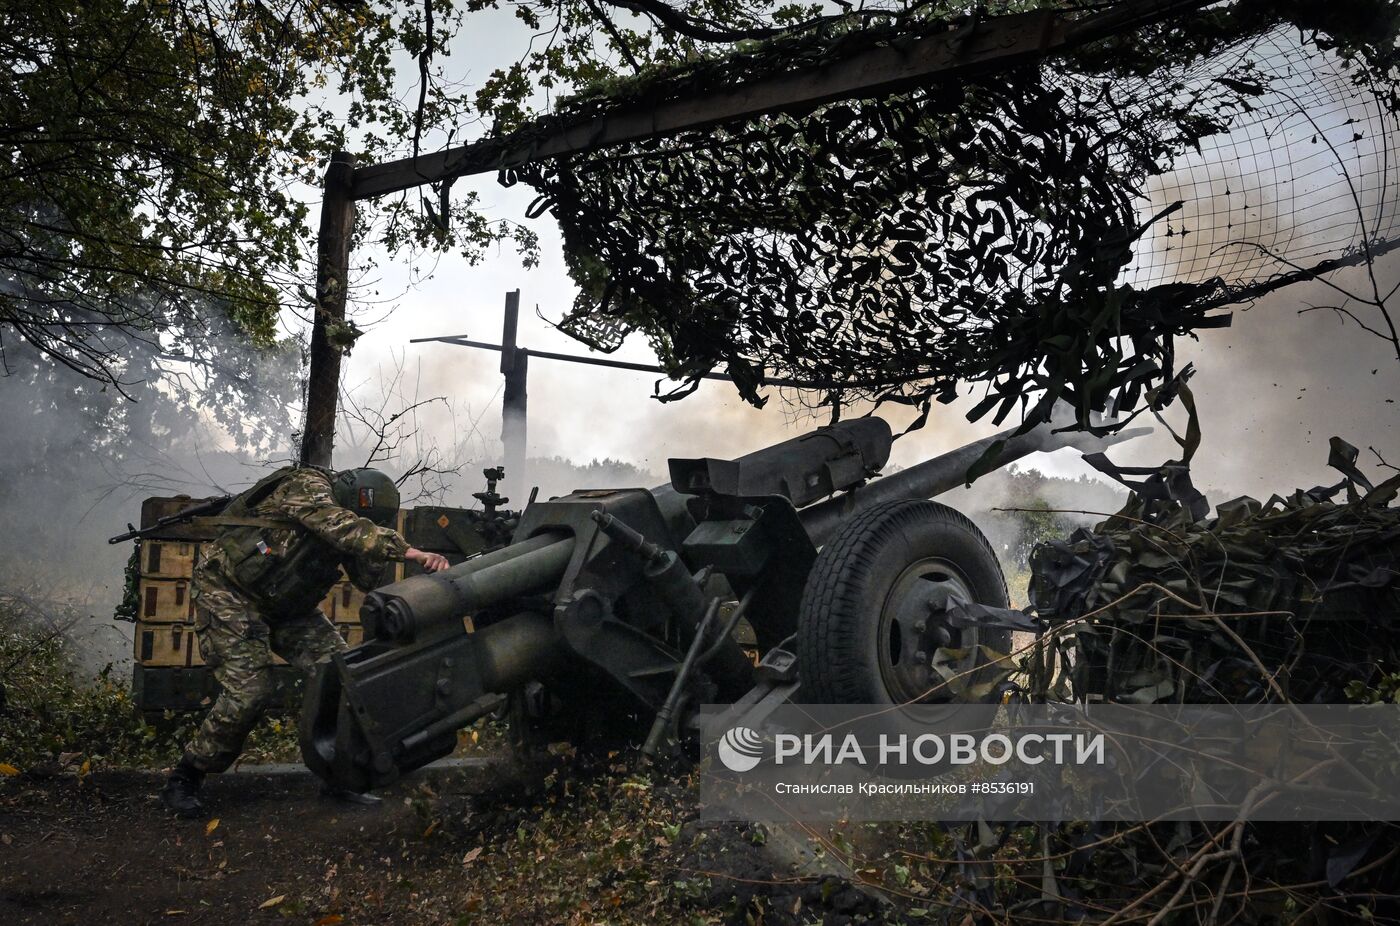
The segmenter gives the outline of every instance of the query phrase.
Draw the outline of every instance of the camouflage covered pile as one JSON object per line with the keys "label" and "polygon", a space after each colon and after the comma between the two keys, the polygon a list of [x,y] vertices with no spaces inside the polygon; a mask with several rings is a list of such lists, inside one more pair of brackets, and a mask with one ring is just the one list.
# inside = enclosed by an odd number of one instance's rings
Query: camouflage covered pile
{"label": "camouflage covered pile", "polygon": [[1357,449],[1334,436],[1329,463],[1344,475],[1341,482],[1259,501],[1245,496],[1219,505],[1210,517],[1203,497],[1190,484],[1188,463],[1200,435],[1192,426],[1184,442],[1188,453],[1135,484],[1101,458],[1095,462],[1136,490],[1123,510],[1096,527],[1039,547],[1033,555],[1032,600],[1065,664],[1074,666],[1059,687],[1067,685],[1076,696],[1144,703],[1159,701],[1341,701],[1348,682],[1366,682],[1396,663],[1395,631],[1400,609],[1400,473],[1374,485],[1357,467]]}

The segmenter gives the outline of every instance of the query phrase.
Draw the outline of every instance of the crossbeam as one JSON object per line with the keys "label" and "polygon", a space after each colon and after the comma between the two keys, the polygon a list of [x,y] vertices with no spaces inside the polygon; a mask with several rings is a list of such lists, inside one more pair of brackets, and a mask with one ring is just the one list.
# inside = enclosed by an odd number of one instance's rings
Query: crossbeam
{"label": "crossbeam", "polygon": [[549,116],[511,134],[419,156],[360,167],[353,172],[353,198],[366,199],[465,176],[706,127],[765,114],[805,109],[837,100],[885,95],[937,80],[1006,67],[1061,52],[1206,5],[1209,0],[1130,0],[1105,11],[1075,18],[1072,11],[1037,11],[996,17],[907,42],[866,49],[841,60],[744,83],[707,94],[617,111],[600,117],[568,123]]}
{"label": "crossbeam", "polygon": [[[647,364],[515,347],[510,349],[535,358],[605,367],[610,368],[659,374],[666,376],[670,375],[665,369],[657,365]],[[472,340],[462,336],[440,336],[435,337],[411,339],[409,343],[442,343],[476,349],[504,352],[507,348],[503,345]],[[814,389],[830,388],[830,383],[783,378],[761,377],[759,385]],[[702,379],[733,382],[733,376],[711,372],[700,375]]]}

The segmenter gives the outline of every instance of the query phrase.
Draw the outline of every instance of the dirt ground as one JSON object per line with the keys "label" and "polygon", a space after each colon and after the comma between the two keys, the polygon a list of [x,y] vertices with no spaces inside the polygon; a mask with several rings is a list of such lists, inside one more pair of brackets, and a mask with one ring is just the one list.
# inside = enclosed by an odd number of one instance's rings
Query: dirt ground
{"label": "dirt ground", "polygon": [[85,776],[19,777],[0,781],[0,921],[8,924],[269,923],[415,923],[824,923],[885,922],[885,916],[870,897],[833,878],[799,877],[776,868],[760,834],[742,828],[699,825],[685,784],[631,775],[622,770],[546,775],[527,788],[510,768],[484,760],[445,770],[430,770],[389,788],[378,808],[354,807],[320,796],[317,782],[305,773],[249,771],[211,778],[206,790],[214,818],[205,822],[176,822],[161,810],[154,795],[161,778],[154,772],[97,771]]}

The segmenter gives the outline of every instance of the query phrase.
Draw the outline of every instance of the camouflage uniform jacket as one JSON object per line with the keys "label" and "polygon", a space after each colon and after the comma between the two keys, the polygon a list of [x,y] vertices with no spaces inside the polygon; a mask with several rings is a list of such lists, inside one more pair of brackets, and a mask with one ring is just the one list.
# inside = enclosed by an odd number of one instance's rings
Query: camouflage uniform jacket
{"label": "camouflage uniform jacket", "polygon": [[[385,565],[390,561],[402,561],[409,545],[398,532],[378,525],[339,505],[332,495],[331,477],[319,469],[306,467],[291,472],[268,496],[249,509],[250,516],[290,522],[287,527],[266,527],[255,529],[269,557],[285,560],[296,554],[311,554],[304,561],[310,582],[320,587],[295,597],[304,599],[299,605],[322,598],[338,578],[336,567],[343,567],[353,583],[365,590],[378,586]],[[201,586],[240,589],[256,602],[259,590],[241,587],[232,571],[234,552],[227,539],[240,529],[234,527],[213,544],[195,574],[196,590]],[[293,606],[292,611],[304,610],[302,606]]]}

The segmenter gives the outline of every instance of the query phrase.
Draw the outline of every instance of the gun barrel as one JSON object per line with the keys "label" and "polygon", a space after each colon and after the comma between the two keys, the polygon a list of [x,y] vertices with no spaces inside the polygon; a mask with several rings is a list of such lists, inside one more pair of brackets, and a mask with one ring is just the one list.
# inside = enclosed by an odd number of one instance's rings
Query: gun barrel
{"label": "gun barrel", "polygon": [[132,525],[128,524],[128,530],[121,534],[109,538],[107,542],[113,545],[125,542],[134,539],[140,535],[141,531]]}
{"label": "gun barrel", "polygon": [[840,496],[834,497],[803,509],[798,513],[814,544],[820,546],[827,541],[840,523],[856,511],[888,501],[932,498],[965,484],[969,468],[998,442],[1004,442],[996,459],[996,466],[1001,467],[1036,452],[1048,452],[1068,447],[1090,452],[1148,432],[1145,428],[1131,429],[1101,437],[1082,431],[1055,431],[1063,424],[1058,420],[1042,424],[1023,434],[1016,434],[1014,427],[927,460],[894,474],[880,478]]}
{"label": "gun barrel", "polygon": [[783,495],[799,508],[826,496],[854,487],[884,466],[889,456],[892,440],[889,424],[875,416],[839,422],[730,460],[707,458],[669,460],[671,485],[678,493],[741,496]]}
{"label": "gun barrel", "polygon": [[439,573],[412,576],[369,593],[361,609],[361,618],[368,634],[384,640],[410,641],[427,629],[555,584],[559,581],[573,553],[575,543],[574,538],[555,533],[546,533],[471,559]]}

